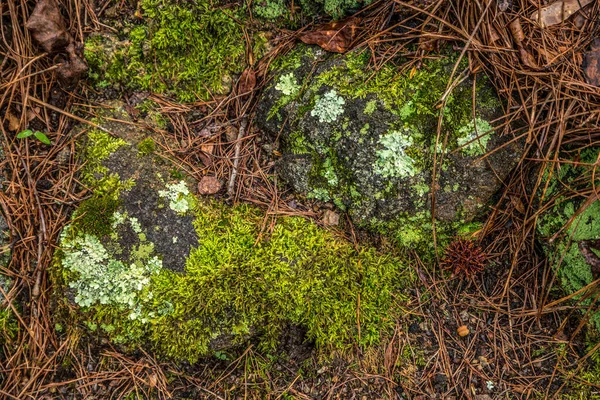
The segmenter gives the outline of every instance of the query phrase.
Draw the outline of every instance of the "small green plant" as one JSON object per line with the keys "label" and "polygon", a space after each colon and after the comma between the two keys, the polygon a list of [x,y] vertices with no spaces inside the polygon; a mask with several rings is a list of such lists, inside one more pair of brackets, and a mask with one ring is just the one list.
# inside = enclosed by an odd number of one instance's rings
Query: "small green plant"
{"label": "small green plant", "polygon": [[44,144],[48,145],[52,144],[48,137],[42,132],[40,131],[33,131],[29,129],[27,129],[17,134],[17,138],[21,139],[26,138],[32,136]]}

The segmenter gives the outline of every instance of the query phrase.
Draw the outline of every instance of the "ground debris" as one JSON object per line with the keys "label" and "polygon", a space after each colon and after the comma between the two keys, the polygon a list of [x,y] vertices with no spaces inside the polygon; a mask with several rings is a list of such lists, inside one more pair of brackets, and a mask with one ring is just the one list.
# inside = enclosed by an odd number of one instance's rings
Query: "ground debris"
{"label": "ground debris", "polygon": [[586,78],[587,83],[596,86],[600,86],[600,38],[596,38],[592,43],[591,48],[584,56],[584,71]]}
{"label": "ground debris", "polygon": [[565,0],[563,1],[556,1],[548,5],[533,13],[530,18],[540,23],[542,27],[548,27],[562,23],[573,15],[583,7],[591,3],[593,0]]}
{"label": "ground debris", "polygon": [[304,44],[315,44],[330,52],[343,53],[349,49],[356,36],[360,19],[355,17],[351,17],[342,21],[340,21],[318,25],[314,30],[301,34],[299,38]]}
{"label": "ground debris", "polygon": [[26,25],[27,29],[31,32],[33,38],[42,48],[46,52],[50,54],[62,54],[67,58],[59,61],[60,64],[57,70],[58,77],[63,81],[73,83],[79,79],[87,70],[87,65],[82,56],[82,45],[76,42],[67,30],[65,21],[60,12],[59,6],[56,0],[39,0]]}

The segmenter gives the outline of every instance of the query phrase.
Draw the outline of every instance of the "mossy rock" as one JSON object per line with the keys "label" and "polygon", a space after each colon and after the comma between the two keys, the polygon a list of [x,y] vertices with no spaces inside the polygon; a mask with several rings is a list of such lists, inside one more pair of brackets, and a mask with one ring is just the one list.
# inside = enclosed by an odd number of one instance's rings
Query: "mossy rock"
{"label": "mossy rock", "polygon": [[[591,168],[584,166],[578,166],[568,163],[555,170],[544,193],[544,199],[553,201],[553,207],[545,211],[538,220],[537,227],[539,237],[544,243],[544,249],[551,263],[558,275],[560,284],[567,294],[577,292],[600,277],[600,202],[596,199],[590,204],[586,204],[587,199],[576,195],[578,191],[589,188],[591,184]],[[587,149],[577,156],[579,162],[593,164],[597,161],[598,149]],[[600,330],[600,312],[596,312],[591,315],[591,322]],[[582,305],[589,305],[593,302],[589,298],[582,301]],[[600,184],[600,180],[595,182],[596,187]],[[595,297],[594,293],[586,293],[590,296]]]}
{"label": "mossy rock", "polygon": [[[279,174],[298,192],[310,198],[333,202],[343,210],[347,210],[356,223],[371,228],[393,227],[401,244],[412,245],[418,242],[430,242],[431,220],[431,186],[434,156],[437,152],[438,171],[435,212],[441,227],[454,228],[472,220],[480,213],[517,161],[521,152],[517,144],[506,144],[509,139],[493,131],[491,123],[503,114],[501,103],[485,76],[478,75],[475,83],[476,105],[472,107],[473,78],[467,78],[448,94],[439,144],[435,146],[440,100],[446,91],[450,73],[457,59],[456,54],[441,55],[439,59],[426,61],[420,69],[402,73],[390,63],[383,66],[377,72],[368,70],[369,54],[330,55],[315,47],[299,46],[295,50],[277,60],[272,67],[272,82],[263,95],[258,108],[258,122],[266,133],[279,138],[283,156],[279,164]],[[485,159],[481,159],[486,152],[492,152]]]}
{"label": "mossy rock", "polygon": [[231,207],[193,194],[193,181],[185,178],[172,179],[169,172],[173,167],[149,151],[146,134],[114,121],[128,118],[118,106],[112,120],[98,121],[118,137],[96,130],[89,132],[79,151],[86,156],[81,179],[94,190],[92,196],[81,204],[62,233],[53,276],[58,286],[62,288],[63,309],[72,311],[61,326],[84,326],[128,347],[142,346],[164,357],[193,361],[217,351],[229,351],[253,338],[261,348],[274,349],[281,333],[290,324],[302,326],[306,331],[307,339],[323,349],[372,344],[393,327],[405,297],[402,292],[414,280],[411,272],[396,258],[367,247],[356,247],[302,217],[279,217],[272,230],[262,232],[266,213],[247,204]]}
{"label": "mossy rock", "polygon": [[115,17],[105,23],[118,25],[118,35],[112,31],[95,33],[86,39],[84,54],[90,68],[89,75],[94,84],[101,89],[109,87],[133,90],[146,90],[173,96],[182,101],[208,100],[215,95],[225,94],[230,91],[234,74],[243,71],[245,52],[243,26],[239,23],[243,18],[241,11],[236,9],[223,9],[209,1],[182,2],[174,0],[141,0],[138,7],[142,17],[139,21],[122,23],[123,18]]}

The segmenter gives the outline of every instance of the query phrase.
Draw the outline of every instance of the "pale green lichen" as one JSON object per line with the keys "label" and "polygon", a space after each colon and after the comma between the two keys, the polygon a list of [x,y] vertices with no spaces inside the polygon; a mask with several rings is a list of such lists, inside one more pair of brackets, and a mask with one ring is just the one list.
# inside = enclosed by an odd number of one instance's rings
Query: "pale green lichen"
{"label": "pale green lichen", "polygon": [[344,112],[343,106],[345,103],[344,97],[338,96],[335,90],[331,90],[316,100],[315,105],[310,114],[318,119],[322,123],[330,123],[336,121],[339,116]]}
{"label": "pale green lichen", "polygon": [[296,95],[301,86],[296,83],[296,79],[293,73],[289,73],[280,77],[275,89],[281,91],[284,96],[292,96]]}
{"label": "pale green lichen", "polygon": [[179,181],[181,182],[166,185],[167,190],[162,190],[158,192],[159,196],[169,201],[169,207],[176,212],[180,214],[186,213],[190,208],[190,202],[188,198],[190,194],[189,190],[185,181]]}
{"label": "pale green lichen", "polygon": [[407,153],[407,149],[413,145],[413,140],[407,131],[391,131],[379,139],[379,144],[383,147],[377,151],[377,161],[375,167],[375,172],[385,177],[397,177],[404,178],[413,176],[418,172],[415,166],[415,161]]}
{"label": "pale green lichen", "polygon": [[458,128],[458,137],[457,141],[463,153],[472,156],[482,155],[486,153],[486,148],[487,144],[490,139],[493,132],[493,127],[487,121],[477,117],[476,119],[463,126]]}
{"label": "pale green lichen", "polygon": [[62,265],[68,272],[74,274],[75,278],[69,282],[69,287],[75,290],[75,302],[82,307],[88,307],[98,304],[132,307],[136,305],[138,292],[150,283],[150,277],[162,268],[162,261],[156,256],[148,256],[131,263],[127,264],[110,256],[108,251],[99,239],[95,236],[85,233],[71,238],[70,227],[66,227],[61,236],[61,246],[63,254]]}

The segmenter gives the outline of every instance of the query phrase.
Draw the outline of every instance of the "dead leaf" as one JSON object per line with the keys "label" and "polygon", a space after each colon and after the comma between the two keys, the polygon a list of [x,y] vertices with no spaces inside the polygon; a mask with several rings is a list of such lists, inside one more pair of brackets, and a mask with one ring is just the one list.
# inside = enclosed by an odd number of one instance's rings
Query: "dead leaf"
{"label": "dead leaf", "polygon": [[519,53],[521,60],[525,66],[526,66],[533,69],[538,69],[538,66],[536,61],[534,57],[521,45],[518,46]]}
{"label": "dead leaf", "polygon": [[232,125],[228,125],[225,129],[225,134],[227,142],[233,143],[236,139],[237,140],[238,133],[238,129],[236,127]]}
{"label": "dead leaf", "polygon": [[299,38],[304,44],[317,44],[325,50],[330,52],[341,53],[347,51],[356,37],[358,30],[358,24],[360,19],[356,17],[351,17],[344,20],[319,25],[313,30],[302,34]]}
{"label": "dead leaf", "polygon": [[215,146],[213,142],[209,142],[201,145],[201,151],[202,151],[207,154],[212,155]]}
{"label": "dead leaf", "polygon": [[524,41],[525,37],[519,17],[515,19],[509,24],[509,28],[514,39],[517,43],[520,43]]}
{"label": "dead leaf", "polygon": [[246,94],[252,91],[256,84],[256,73],[250,68],[246,68],[243,72],[239,80],[238,85],[238,94]]}
{"label": "dead leaf", "polygon": [[32,34],[33,39],[43,48],[45,52],[50,53],[62,52],[70,44],[73,39],[67,31],[65,22],[61,15],[58,3],[54,0],[40,0],[36,5],[26,25],[27,28]]}
{"label": "dead leaf", "polygon": [[501,37],[497,31],[496,29],[491,26],[489,28],[489,40],[490,44],[492,44],[499,40]]}
{"label": "dead leaf", "polygon": [[8,121],[8,130],[11,131],[15,132],[19,130],[20,124],[20,122],[18,118],[9,111],[6,114],[6,118]]}
{"label": "dead leaf", "polygon": [[521,214],[525,214],[525,208],[520,198],[516,196],[510,195],[509,197],[512,205],[514,206],[516,210],[520,212]]}
{"label": "dead leaf", "polygon": [[600,87],[600,39],[595,39],[592,43],[590,51],[586,52],[583,58],[583,66],[586,79],[587,83],[595,86]]}
{"label": "dead leaf", "polygon": [[594,0],[565,0],[561,1],[557,1],[546,6],[533,13],[530,17],[533,20],[537,22],[543,27],[548,27],[562,23],[573,15],[583,7],[591,3]]}
{"label": "dead leaf", "polygon": [[50,54],[61,53],[65,55],[64,60],[60,60],[60,65],[56,72],[58,76],[62,81],[72,82],[78,79],[87,69],[87,65],[82,56],[82,45],[75,42],[73,38],[67,30],[66,24],[60,12],[59,6],[56,0],[39,0],[26,24],[27,29],[31,32],[33,38],[42,48],[46,52]]}
{"label": "dead leaf", "polygon": [[218,193],[221,189],[222,185],[220,181],[216,177],[210,176],[204,176],[198,184],[198,193],[202,195],[212,195]]}
{"label": "dead leaf", "polygon": [[339,225],[339,221],[340,217],[339,214],[331,210],[325,210],[324,214],[323,212],[322,223],[326,226],[335,226]]}

